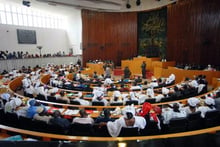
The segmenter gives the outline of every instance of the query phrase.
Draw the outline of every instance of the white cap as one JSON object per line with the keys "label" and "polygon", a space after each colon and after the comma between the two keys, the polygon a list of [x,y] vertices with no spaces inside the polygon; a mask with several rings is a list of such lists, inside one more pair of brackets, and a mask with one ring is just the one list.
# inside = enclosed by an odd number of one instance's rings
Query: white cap
{"label": "white cap", "polygon": [[21,106],[22,102],[22,100],[21,99],[16,97],[17,98],[14,98],[15,103],[17,107]]}
{"label": "white cap", "polygon": [[114,91],[113,96],[116,97],[120,97],[121,96],[121,92],[119,91]]}
{"label": "white cap", "polygon": [[215,102],[213,98],[208,97],[205,99],[205,103],[208,105],[215,105]]}
{"label": "white cap", "polygon": [[190,98],[187,100],[187,101],[190,106],[195,107],[200,101],[198,98],[194,97]]}
{"label": "white cap", "polygon": [[83,95],[82,92],[78,92],[78,97],[81,97]]}
{"label": "white cap", "polygon": [[166,94],[165,95],[169,93],[169,89],[168,89],[164,87],[162,87],[162,94]]}
{"label": "white cap", "polygon": [[101,91],[97,90],[94,92],[94,94],[96,97],[100,97],[104,95],[105,94]]}
{"label": "white cap", "polygon": [[9,93],[3,93],[2,95],[1,93],[1,98],[5,100],[9,101],[10,95]]}
{"label": "white cap", "polygon": [[131,106],[127,106],[123,109],[123,113],[124,117],[127,117],[126,113],[129,112],[133,114],[134,117],[135,115],[135,108],[133,104]]}

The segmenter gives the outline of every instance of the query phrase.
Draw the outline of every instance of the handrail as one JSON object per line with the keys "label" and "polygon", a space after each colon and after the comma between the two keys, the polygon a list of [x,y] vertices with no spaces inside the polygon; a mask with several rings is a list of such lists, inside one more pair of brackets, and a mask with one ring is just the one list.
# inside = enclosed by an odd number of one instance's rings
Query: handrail
{"label": "handrail", "polygon": [[183,137],[197,135],[208,133],[215,133],[216,131],[220,131],[220,126],[198,130],[192,131],[183,132],[179,133],[173,133],[160,135],[144,136],[123,137],[97,137],[79,136],[75,136],[61,135],[48,133],[44,133],[35,131],[31,131],[17,128],[11,127],[4,125],[0,125],[0,129],[4,130],[4,133],[8,132],[6,131],[16,132],[20,134],[36,136],[37,137],[41,137],[43,141],[49,141],[52,139],[59,139],[71,141],[119,141],[138,140],[158,139],[174,138],[179,137]]}

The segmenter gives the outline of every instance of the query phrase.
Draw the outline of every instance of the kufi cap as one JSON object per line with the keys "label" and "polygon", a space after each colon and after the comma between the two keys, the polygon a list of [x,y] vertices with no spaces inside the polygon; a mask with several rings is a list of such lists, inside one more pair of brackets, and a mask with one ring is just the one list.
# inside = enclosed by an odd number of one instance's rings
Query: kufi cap
{"label": "kufi cap", "polygon": [[111,79],[110,78],[106,78],[104,82],[104,84],[112,84],[113,83]]}
{"label": "kufi cap", "polygon": [[19,98],[15,98],[12,100],[14,100],[17,107],[21,106],[22,102],[23,101]]}
{"label": "kufi cap", "polygon": [[9,93],[3,93],[2,95],[1,93],[1,98],[6,100],[9,101],[10,95]]}
{"label": "kufi cap", "polygon": [[135,113],[135,108],[132,104],[131,106],[126,106],[123,110],[123,114],[126,119],[127,117],[126,113],[130,112],[130,114],[131,112],[134,117]]}
{"label": "kufi cap", "polygon": [[120,97],[121,96],[121,92],[119,91],[114,91],[113,96],[116,97]]}
{"label": "kufi cap", "polygon": [[97,90],[94,92],[94,94],[96,97],[100,97],[104,95],[105,94],[101,91]]}
{"label": "kufi cap", "polygon": [[78,97],[82,97],[83,93],[82,95],[82,92],[78,92]]}
{"label": "kufi cap", "polygon": [[167,94],[169,93],[169,89],[168,89],[164,87],[162,87],[162,94],[168,95]]}
{"label": "kufi cap", "polygon": [[190,98],[187,100],[187,101],[190,106],[195,107],[200,101],[198,98],[194,97]]}
{"label": "kufi cap", "polygon": [[205,99],[205,103],[208,105],[215,105],[215,102],[213,98],[208,97]]}

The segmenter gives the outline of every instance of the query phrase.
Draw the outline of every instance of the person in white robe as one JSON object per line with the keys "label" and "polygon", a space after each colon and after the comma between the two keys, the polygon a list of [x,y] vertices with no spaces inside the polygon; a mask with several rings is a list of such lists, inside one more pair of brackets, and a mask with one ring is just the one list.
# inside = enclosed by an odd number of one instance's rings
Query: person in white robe
{"label": "person in white robe", "polygon": [[185,114],[190,114],[198,111],[198,108],[197,107],[200,102],[200,100],[198,98],[194,97],[190,98],[187,100],[188,105],[184,107],[183,106],[183,110],[187,113]]}
{"label": "person in white robe", "polygon": [[213,98],[209,97],[207,97],[204,101],[204,105],[199,107],[198,106],[198,111],[201,111],[201,117],[203,117],[204,118],[207,111],[209,111],[216,110],[215,106],[215,102]]}
{"label": "person in white robe", "polygon": [[172,108],[166,107],[167,108],[162,108],[162,115],[164,119],[163,122],[165,124],[169,124],[169,121],[173,118],[177,118],[186,117],[186,113],[181,107],[180,109],[180,104],[178,103],[174,103],[173,105],[172,103]]}
{"label": "person in white robe", "polygon": [[[140,129],[144,129],[147,123],[146,122],[145,118],[141,116],[136,116],[135,113],[135,109],[133,105],[131,106],[126,106],[123,111],[123,116],[113,122],[109,121],[108,123],[107,121],[107,127],[109,134],[113,137],[115,137],[119,136],[120,132],[122,127],[129,128],[138,127]],[[128,126],[127,124],[129,124],[126,122],[131,120],[134,120],[134,122],[132,126]]]}
{"label": "person in white robe", "polygon": [[103,102],[106,107],[108,105],[108,101],[102,96],[104,96],[104,92],[99,90],[95,90],[94,92],[93,90],[94,97],[93,95],[92,102]]}
{"label": "person in white robe", "polygon": [[83,96],[82,92],[79,92],[76,98],[75,97],[73,101],[77,101],[81,104],[80,105],[88,106],[92,104],[91,103],[83,98]]}

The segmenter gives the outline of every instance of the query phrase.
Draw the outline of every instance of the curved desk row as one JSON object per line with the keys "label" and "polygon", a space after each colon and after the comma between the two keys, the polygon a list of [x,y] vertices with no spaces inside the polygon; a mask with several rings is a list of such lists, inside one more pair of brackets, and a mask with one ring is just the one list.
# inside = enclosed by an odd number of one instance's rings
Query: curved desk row
{"label": "curved desk row", "polygon": [[29,135],[37,137],[42,138],[43,141],[50,141],[53,139],[65,140],[72,141],[122,141],[137,140],[138,138],[139,142],[141,140],[145,141],[143,140],[162,139],[173,138],[190,136],[203,134],[208,133],[215,133],[216,131],[220,131],[220,126],[209,128],[193,131],[184,132],[178,133],[174,133],[161,135],[145,136],[124,137],[99,137],[75,136],[59,135],[57,134],[45,133],[33,131],[25,130],[12,127],[9,127],[4,125],[0,125],[0,130],[1,128],[2,133],[7,133],[7,131],[14,132],[24,135]]}
{"label": "curved desk row", "polygon": [[[77,108],[81,109],[82,108],[87,109],[91,109],[99,111],[101,111],[106,108],[113,109],[117,108],[116,107],[122,108],[125,106],[88,106],[78,105],[66,104],[56,103],[45,101],[39,101],[42,103],[46,105],[59,107],[59,108],[61,107],[66,109],[69,108]],[[24,77],[19,77],[10,82],[8,86],[9,86],[9,90],[12,92],[15,92],[16,89],[21,86],[21,79]],[[179,102],[185,104],[187,103],[187,99],[189,98],[185,98],[185,99],[178,100],[166,102],[151,104],[154,105],[159,105],[157,106],[167,104],[175,102]],[[197,97],[201,97],[208,94],[209,93],[213,92],[215,89],[211,91],[210,91],[207,93],[197,96]],[[136,105],[137,108],[143,106],[141,105]],[[24,97],[24,96],[17,94],[18,96],[23,97]]]}

